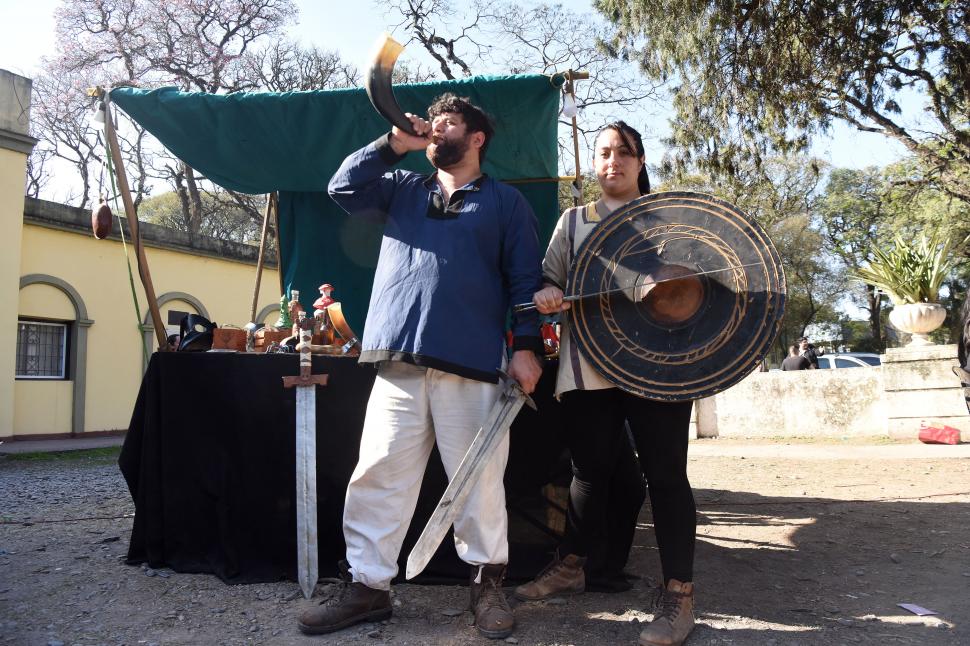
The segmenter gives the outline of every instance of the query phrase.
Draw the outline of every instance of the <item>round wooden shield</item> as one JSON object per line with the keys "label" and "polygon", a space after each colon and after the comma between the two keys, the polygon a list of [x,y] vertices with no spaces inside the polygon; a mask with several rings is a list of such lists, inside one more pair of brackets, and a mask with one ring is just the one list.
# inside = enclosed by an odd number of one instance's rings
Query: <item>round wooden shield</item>
{"label": "round wooden shield", "polygon": [[762,228],[734,205],[704,194],[688,192],[663,192],[643,196],[618,209],[598,224],[583,242],[571,266],[566,296],[586,295],[572,303],[573,337],[584,357],[607,379],[624,390],[652,400],[681,401],[707,397],[730,387],[759,366],[779,332],[786,301],[786,282],[779,255]]}

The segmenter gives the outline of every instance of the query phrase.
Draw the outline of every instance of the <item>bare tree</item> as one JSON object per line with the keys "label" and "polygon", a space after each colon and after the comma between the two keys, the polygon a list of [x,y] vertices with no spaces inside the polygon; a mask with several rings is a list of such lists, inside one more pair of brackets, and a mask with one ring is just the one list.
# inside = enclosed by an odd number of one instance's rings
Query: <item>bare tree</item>
{"label": "bare tree", "polygon": [[[490,55],[499,71],[506,73],[529,73],[550,74],[571,70],[588,72],[589,78],[574,84],[576,107],[579,113],[577,121],[582,159],[588,159],[593,137],[604,124],[615,119],[624,119],[645,133],[650,125],[645,119],[654,108],[658,95],[658,85],[646,81],[633,65],[615,61],[597,46],[597,41],[608,33],[606,25],[595,14],[575,12],[553,4],[524,5],[519,3],[504,3],[479,10],[480,20],[494,45]],[[563,116],[560,121],[560,160],[565,173],[574,173],[571,121]]]}
{"label": "bare tree", "polygon": [[360,74],[356,67],[343,61],[338,53],[315,48],[303,49],[293,42],[281,40],[266,48],[252,53],[243,60],[245,76],[250,86],[246,89],[264,89],[277,92],[354,87],[360,83]]}
{"label": "bare tree", "polygon": [[80,183],[79,195],[72,195],[71,200],[81,207],[86,207],[91,203],[92,182],[97,169],[103,162],[103,149],[89,131],[90,101],[81,88],[62,70],[52,69],[46,74],[34,80],[33,115],[36,126],[43,134],[44,145],[40,146],[33,155],[32,164],[42,164],[41,159],[60,158],[74,165],[78,171]]}
{"label": "bare tree", "polygon": [[27,159],[25,185],[25,193],[28,197],[39,198],[41,191],[45,190],[50,182],[51,176],[49,169],[49,163],[54,153],[53,149],[40,130],[36,128],[33,120],[30,125],[31,133],[38,141]]}
{"label": "bare tree", "polygon": [[[572,70],[589,72],[590,79],[576,84],[576,101],[580,116],[581,157],[591,148],[589,138],[608,120],[622,117],[643,129],[647,123],[636,123],[649,112],[650,103],[657,99],[658,85],[645,81],[634,65],[616,61],[598,47],[598,40],[608,35],[607,24],[595,14],[575,12],[555,4],[489,3],[480,0],[462,14],[442,0],[392,0],[380,5],[387,7],[390,15],[399,17],[394,29],[404,29],[412,41],[419,43],[438,65],[444,78],[455,79],[458,72],[465,76],[475,73],[513,74],[524,73],[550,74]],[[571,122],[564,117],[560,122],[560,160],[566,173],[574,170]]]}
{"label": "bare tree", "polygon": [[[481,57],[489,48],[476,40],[474,36],[478,29],[481,13],[479,9],[474,9],[474,18],[463,15],[458,18],[463,24],[457,27],[450,22],[457,15],[446,0],[390,0],[386,5],[389,13],[401,16],[394,29],[403,27],[409,34],[412,40],[419,43],[438,64],[445,79],[456,79],[455,68],[465,77],[472,75],[472,69],[464,59],[471,55],[476,59]],[[441,34],[455,30],[458,35],[450,37]],[[461,53],[461,48],[468,48],[468,54]]]}
{"label": "bare tree", "polygon": [[[78,106],[89,106],[79,89],[95,85],[155,87],[170,85],[186,90],[222,93],[249,90],[289,91],[353,86],[359,82],[359,71],[342,61],[337,53],[312,48],[306,49],[279,36],[298,13],[292,0],[184,0],[180,2],[150,2],[146,0],[67,0],[56,14],[60,56],[47,62],[45,78],[74,78]],[[152,187],[164,182],[174,190],[181,213],[178,218],[168,217],[164,221],[194,235],[225,235],[237,240],[246,236],[226,233],[235,225],[244,231],[261,222],[264,198],[226,191],[213,185],[192,168],[161,149],[145,131],[118,112],[119,139],[137,207],[149,196]],[[72,147],[84,149],[78,141],[85,136],[91,150],[100,150],[96,132],[88,129],[82,109],[64,120],[70,124]],[[91,161],[74,152],[72,156],[83,184],[82,194],[87,197],[98,160]],[[251,222],[243,225],[239,218],[224,215],[228,208],[235,208]],[[220,226],[208,226],[206,218],[218,218]]]}
{"label": "bare tree", "polygon": [[210,92],[233,92],[252,85],[246,75],[245,57],[257,42],[277,34],[298,13],[292,0],[185,0],[181,2],[151,2],[144,0],[68,0],[56,14],[58,40],[62,45],[59,62],[66,69],[82,73],[95,69],[106,71],[112,84],[175,85],[183,89]]}

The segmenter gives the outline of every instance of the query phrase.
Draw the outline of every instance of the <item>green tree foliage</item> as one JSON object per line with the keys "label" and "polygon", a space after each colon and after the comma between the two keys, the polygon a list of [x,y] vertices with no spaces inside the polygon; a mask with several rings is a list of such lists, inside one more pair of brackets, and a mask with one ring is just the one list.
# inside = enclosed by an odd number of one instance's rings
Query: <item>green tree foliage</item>
{"label": "green tree foliage", "polygon": [[[943,193],[970,203],[970,34],[970,3],[947,0],[872,0],[860,3],[837,0],[794,0],[767,2],[720,0],[697,2],[681,0],[596,0],[595,6],[615,25],[615,34],[605,45],[615,56],[637,60],[648,78],[672,82],[674,117],[671,140],[679,152],[670,159],[671,169],[685,173],[695,164],[703,170],[731,173],[746,163],[758,163],[773,152],[789,153],[806,149],[811,136],[839,120],[865,131],[880,133],[903,144],[920,166],[919,183],[933,183]],[[923,114],[903,114],[904,94],[921,98]]]}
{"label": "green tree foliage", "polygon": [[779,253],[785,270],[788,289],[788,297],[784,323],[771,359],[778,364],[786,354],[787,345],[803,335],[808,325],[836,323],[841,318],[835,306],[845,289],[845,272],[828,261],[824,252],[825,243],[821,232],[815,224],[813,214],[817,202],[820,177],[819,161],[801,157],[767,159],[761,165],[743,164],[733,175],[712,177],[701,173],[674,177],[667,176],[657,190],[693,190],[709,193],[736,205],[764,227]]}
{"label": "green tree foliage", "polygon": [[[211,192],[200,193],[201,206],[206,216],[201,222],[200,235],[243,243],[259,242],[260,226],[242,209],[235,202],[232,194],[225,190],[217,189]],[[189,232],[191,223],[186,221],[186,211],[177,192],[171,191],[144,199],[139,208],[139,219],[155,224],[182,231]]]}
{"label": "green tree foliage", "polygon": [[[88,123],[92,100],[85,95],[86,87],[132,85],[144,87],[176,86],[183,90],[222,93],[250,90],[285,91],[355,86],[360,74],[335,53],[304,47],[286,37],[286,30],[298,14],[293,0],[194,0],[155,2],[148,0],[64,0],[55,15],[58,55],[44,61],[44,72],[35,84],[35,120],[42,125],[41,140],[32,158],[30,184],[38,194],[44,181],[44,161],[52,156],[65,158],[77,168],[80,185],[69,200],[85,206],[93,194],[109,192],[102,170],[104,142]],[[120,145],[136,208],[140,207],[142,200],[165,184],[177,193],[182,215],[167,220],[192,235],[216,235],[234,240],[243,239],[261,222],[264,197],[223,191],[163,149],[138,126],[118,113]],[[229,216],[225,209],[231,206],[239,213]]]}
{"label": "green tree foliage", "polygon": [[[953,312],[957,311],[965,296],[967,284],[966,245],[961,243],[970,232],[970,204],[956,199],[942,191],[912,179],[920,174],[920,165],[912,158],[882,168],[836,169],[831,172],[824,194],[817,204],[816,213],[829,251],[836,256],[848,271],[855,273],[873,260],[873,250],[890,246],[895,235],[899,234],[908,239],[914,239],[927,232],[950,238],[956,243],[952,252],[957,266],[946,278],[943,300],[954,323]],[[849,294],[868,310],[870,332],[877,346],[886,347],[880,294],[870,284],[862,291],[850,290]]]}
{"label": "green tree foliage", "polygon": [[[890,237],[890,226],[893,216],[887,203],[883,173],[878,168],[872,167],[863,170],[845,169],[835,169],[831,172],[824,196],[819,202],[816,212],[821,221],[823,234],[829,249],[850,272],[858,271],[872,259],[872,250],[880,246]],[[865,285],[864,305],[868,312],[870,333],[877,346],[883,343],[881,319],[881,296],[872,285]],[[849,293],[857,300],[861,300],[857,291],[853,290]]]}

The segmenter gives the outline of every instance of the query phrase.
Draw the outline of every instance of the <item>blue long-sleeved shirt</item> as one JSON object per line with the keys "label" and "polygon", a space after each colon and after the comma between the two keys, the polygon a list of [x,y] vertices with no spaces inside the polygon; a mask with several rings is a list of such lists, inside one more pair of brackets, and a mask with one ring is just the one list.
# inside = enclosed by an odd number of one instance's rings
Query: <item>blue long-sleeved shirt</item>
{"label": "blue long-sleeved shirt", "polygon": [[[384,223],[384,234],[366,321],[361,362],[372,363],[387,360],[401,360],[482,381],[496,382],[504,348],[504,329],[510,303],[527,303],[541,286],[541,266],[536,219],[528,203],[516,189],[485,176],[455,191],[446,205],[435,177],[391,168],[404,157],[395,154],[386,135],[347,157],[329,183],[329,194],[347,213],[380,218]],[[534,310],[513,317],[514,350],[542,351],[538,317]]]}

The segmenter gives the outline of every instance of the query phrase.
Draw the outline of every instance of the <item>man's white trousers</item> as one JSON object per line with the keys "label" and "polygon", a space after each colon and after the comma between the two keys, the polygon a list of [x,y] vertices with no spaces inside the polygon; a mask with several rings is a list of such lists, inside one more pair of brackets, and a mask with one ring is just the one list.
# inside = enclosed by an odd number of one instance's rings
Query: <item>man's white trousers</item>
{"label": "man's white trousers", "polygon": [[[437,370],[395,361],[382,363],[368,402],[358,461],[347,490],[344,514],[344,533],[353,579],[372,588],[387,590],[398,571],[397,559],[414,511],[429,455],[436,441],[449,481],[453,475],[499,394],[499,385],[471,380]],[[507,435],[490,460],[454,527],[456,549],[460,558],[471,565],[504,564],[508,559],[507,520],[503,479],[508,456],[509,439]]]}

